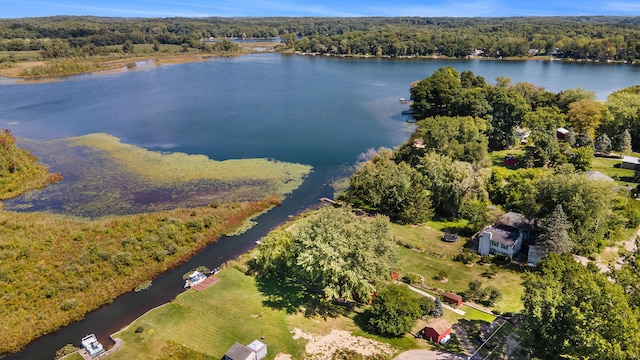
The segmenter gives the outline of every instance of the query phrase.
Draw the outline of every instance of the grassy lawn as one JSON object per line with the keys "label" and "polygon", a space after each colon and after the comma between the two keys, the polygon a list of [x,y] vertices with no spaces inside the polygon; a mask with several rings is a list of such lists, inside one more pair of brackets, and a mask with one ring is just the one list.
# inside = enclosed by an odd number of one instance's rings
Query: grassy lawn
{"label": "grassy lawn", "polygon": [[635,171],[630,169],[620,168],[621,159],[617,158],[597,157],[592,158],[592,170],[596,170],[601,172],[615,179],[616,179],[616,183],[622,186],[626,186],[635,187],[637,184],[632,183],[635,175]]}
{"label": "grassy lawn", "polygon": [[[460,344],[455,340],[443,346],[415,338],[410,334],[397,338],[387,338],[368,333],[363,330],[367,321],[366,312],[361,308],[350,309],[318,303],[297,285],[278,280],[261,281],[244,274],[234,268],[229,268],[217,274],[221,281],[202,292],[188,291],[180,295],[172,302],[147,313],[114,336],[123,339],[125,343],[121,350],[108,357],[112,359],[220,359],[235,341],[245,345],[264,336],[263,340],[268,346],[267,360],[279,353],[289,353],[296,359],[304,358],[306,340],[294,340],[291,332],[295,327],[315,336],[328,335],[333,329],[349,331],[355,336],[359,336],[388,344],[394,349],[396,354],[406,350],[422,348],[462,353]],[[453,324],[463,319],[484,323],[492,321],[494,317],[473,309],[463,306],[467,314],[463,317],[446,309],[443,317]]]}
{"label": "grassy lawn", "polygon": [[[460,262],[453,261],[452,257],[459,252],[468,238],[461,237],[456,243],[448,243],[441,240],[443,232],[422,226],[402,226],[393,224],[392,231],[397,240],[402,243],[417,247],[422,247],[428,252],[444,254],[446,258],[438,258],[415,251],[402,246],[398,246],[398,255],[401,261],[401,269],[403,273],[418,273],[424,277],[426,286],[439,289],[461,293],[468,289],[468,283],[473,280],[480,280],[484,287],[491,285],[501,290],[503,296],[496,304],[495,309],[504,312],[508,311],[512,312],[519,311],[522,307],[521,297],[523,289],[520,273],[516,270],[501,268],[493,279],[484,278],[481,274],[488,269],[490,265],[482,265],[475,263],[470,267]],[[448,282],[441,282],[433,278],[441,270],[446,271]]]}
{"label": "grassy lawn", "polygon": [[[221,358],[236,341],[245,345],[264,336],[264,342],[268,344],[268,358],[272,358],[279,352],[292,354],[297,359],[305,352],[303,346],[293,339],[287,325],[287,310],[273,308],[265,305],[266,298],[259,290],[253,278],[245,275],[236,269],[230,268],[216,275],[221,279],[218,283],[200,292],[190,290],[180,295],[172,302],[149,312],[134,322],[125,330],[115,335],[125,341],[124,347],[109,358],[116,359],[156,359],[167,355],[162,352],[162,348],[170,340],[217,359]],[[135,331],[140,325],[144,329],[139,335]]]}

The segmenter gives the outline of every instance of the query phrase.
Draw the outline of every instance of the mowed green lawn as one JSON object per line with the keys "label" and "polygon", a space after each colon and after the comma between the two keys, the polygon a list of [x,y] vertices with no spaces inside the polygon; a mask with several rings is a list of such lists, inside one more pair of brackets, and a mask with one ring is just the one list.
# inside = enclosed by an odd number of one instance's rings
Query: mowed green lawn
{"label": "mowed green lawn", "polygon": [[622,168],[620,166],[622,160],[614,157],[610,158],[606,157],[594,157],[592,160],[592,166],[591,170],[599,171],[610,177],[616,179],[616,184],[623,186],[629,186],[633,188],[639,184],[632,182],[635,176],[635,171],[630,169]]}
{"label": "mowed green lawn", "polygon": [[[444,232],[425,226],[402,226],[393,224],[391,229],[395,237],[399,242],[423,248],[428,252],[434,252],[444,254],[445,258],[441,259],[400,246],[398,248],[398,255],[400,259],[402,273],[417,273],[425,277],[425,286],[461,293],[468,289],[468,283],[473,280],[479,280],[483,283],[483,287],[490,286],[496,286],[502,293],[502,297],[496,304],[495,309],[504,312],[515,312],[522,309],[521,295],[523,291],[521,272],[501,267],[495,277],[491,279],[486,278],[480,275],[488,269],[490,265],[482,265],[475,263],[471,266],[452,260],[453,256],[459,253],[468,238],[461,237],[456,243],[450,243],[440,240]],[[448,282],[443,282],[433,278],[439,271],[446,271]],[[453,223],[449,225],[460,226],[464,224]]]}
{"label": "mowed green lawn", "polygon": [[[201,292],[190,290],[180,295],[172,302],[151,311],[134,322],[125,330],[114,335],[123,339],[125,343],[122,349],[109,357],[111,359],[156,359],[168,356],[161,348],[170,340],[217,359],[221,358],[236,341],[245,345],[264,336],[264,341],[268,346],[268,358],[272,358],[279,352],[292,354],[294,358],[301,358],[304,351],[304,346],[293,338],[286,323],[287,311],[277,310],[263,305],[264,296],[258,291],[254,278],[244,275],[233,267],[216,274],[222,280]],[[134,332],[140,325],[145,329],[139,334]]]}

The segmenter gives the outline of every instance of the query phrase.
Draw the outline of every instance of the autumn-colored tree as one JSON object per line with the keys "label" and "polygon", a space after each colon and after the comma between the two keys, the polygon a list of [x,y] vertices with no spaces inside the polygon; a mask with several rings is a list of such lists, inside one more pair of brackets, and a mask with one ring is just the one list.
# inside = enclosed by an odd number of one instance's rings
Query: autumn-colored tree
{"label": "autumn-colored tree", "polygon": [[606,109],[603,103],[596,100],[588,99],[583,99],[572,103],[569,105],[568,118],[575,131],[579,134],[586,134],[593,137],[595,131],[603,117],[604,113]]}

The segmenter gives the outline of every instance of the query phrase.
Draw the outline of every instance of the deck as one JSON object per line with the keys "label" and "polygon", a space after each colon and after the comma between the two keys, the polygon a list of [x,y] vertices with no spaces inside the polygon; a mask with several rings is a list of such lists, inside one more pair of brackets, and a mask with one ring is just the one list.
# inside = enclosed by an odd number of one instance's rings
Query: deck
{"label": "deck", "polygon": [[191,289],[193,289],[196,291],[201,291],[218,282],[220,279],[214,276],[210,276],[201,282],[197,284],[192,286]]}

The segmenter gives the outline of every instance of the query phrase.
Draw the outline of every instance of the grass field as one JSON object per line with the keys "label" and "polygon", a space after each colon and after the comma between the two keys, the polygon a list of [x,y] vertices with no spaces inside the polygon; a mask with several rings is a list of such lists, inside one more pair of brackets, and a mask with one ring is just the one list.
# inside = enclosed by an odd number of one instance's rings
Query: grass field
{"label": "grass field", "polygon": [[[471,266],[452,260],[453,256],[459,253],[468,238],[460,237],[459,242],[451,243],[441,241],[442,232],[426,226],[402,226],[393,224],[391,229],[397,241],[416,247],[423,247],[427,251],[423,253],[401,246],[398,249],[398,255],[401,261],[401,269],[403,273],[418,273],[424,277],[426,286],[454,292],[461,293],[468,289],[468,283],[473,280],[479,280],[483,283],[483,287],[494,286],[501,290],[503,296],[496,304],[495,309],[504,312],[512,312],[519,311],[522,307],[521,297],[523,289],[521,275],[518,271],[505,268],[501,268],[495,277],[491,279],[484,278],[481,274],[488,269],[490,265],[482,265],[475,263]],[[433,277],[440,271],[446,271],[448,281],[443,283]],[[441,259],[425,254],[429,252],[444,254],[445,258]],[[441,227],[461,226],[461,223],[450,223]]]}
{"label": "grass field", "polygon": [[[216,274],[222,280],[202,292],[188,291],[180,295],[172,302],[149,312],[133,323],[125,330],[115,335],[125,340],[125,346],[109,358],[116,359],[157,359],[169,355],[162,352],[163,347],[171,340],[219,360],[236,341],[246,345],[252,341],[265,336],[264,342],[268,344],[268,357],[273,358],[278,351],[291,354],[296,358],[300,358],[304,351],[303,346],[292,339],[286,322],[287,314],[286,309],[275,309],[265,305],[266,298],[259,291],[253,278],[245,275],[235,269],[231,268]],[[134,332],[140,325],[144,330],[140,333]]]}
{"label": "grass field", "polygon": [[638,184],[632,182],[635,176],[635,171],[630,169],[620,168],[621,159],[616,157],[594,157],[592,161],[592,166],[591,170],[599,171],[615,179],[617,184],[623,186],[629,186],[633,188]]}
{"label": "grass field", "polygon": [[[258,338],[269,346],[267,359],[272,359],[278,353],[292,354],[294,360],[304,358],[306,340],[293,339],[292,330],[296,328],[314,336],[325,336],[333,330],[344,330],[354,335],[384,343],[392,347],[394,354],[410,349],[423,348],[435,348],[440,350],[461,353],[460,345],[454,340],[445,346],[435,345],[423,340],[416,339],[410,334],[397,338],[386,338],[368,333],[363,330],[366,320],[366,312],[360,308],[349,309],[317,302],[297,285],[277,280],[264,281],[245,275],[233,267],[216,274],[222,280],[202,292],[188,291],[178,296],[173,302],[150,311],[131,324],[124,330],[113,335],[124,340],[125,345],[109,359],[164,359],[187,358],[220,359],[235,341],[245,345]],[[489,324],[494,317],[463,305],[467,314],[463,317],[445,309],[444,318],[453,323],[462,319],[476,323]],[[185,357],[176,356],[177,353],[189,355]]]}

